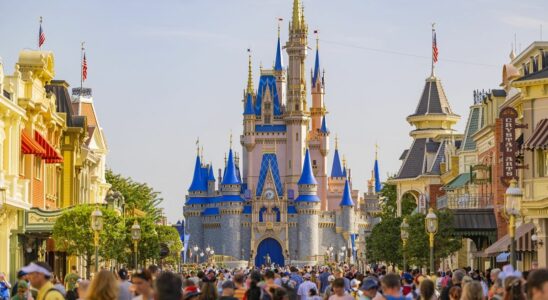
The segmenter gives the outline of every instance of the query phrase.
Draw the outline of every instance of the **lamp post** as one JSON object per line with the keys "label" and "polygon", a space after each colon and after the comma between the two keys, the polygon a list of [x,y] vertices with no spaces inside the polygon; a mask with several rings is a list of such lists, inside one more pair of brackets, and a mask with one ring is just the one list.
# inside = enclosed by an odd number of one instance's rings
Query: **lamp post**
{"label": "lamp post", "polygon": [[198,252],[199,248],[196,244],[193,248],[194,252],[194,256],[195,256],[196,263],[198,263]]}
{"label": "lamp post", "polygon": [[407,218],[404,218],[400,226],[400,233],[402,242],[402,246],[403,266],[403,271],[406,272],[407,270],[406,251],[406,247],[409,236],[409,225],[407,222]]}
{"label": "lamp post", "polygon": [[504,213],[509,220],[508,228],[509,232],[510,240],[510,262],[514,269],[516,269],[516,257],[515,232],[516,226],[515,222],[520,213],[521,203],[522,198],[523,194],[521,190],[518,186],[516,178],[510,181],[510,185],[507,189],[505,195],[505,206]]}
{"label": "lamp post", "polygon": [[203,260],[204,255],[205,255],[203,251],[200,253],[200,258],[201,256],[200,260]]}
{"label": "lamp post", "polygon": [[347,248],[346,246],[342,246],[341,248],[342,258],[343,263],[346,263],[346,252]]}
{"label": "lamp post", "polygon": [[140,241],[141,237],[141,229],[139,224],[137,220],[134,220],[134,223],[131,228],[131,237],[133,242],[134,250],[134,264],[136,270],[138,267],[138,242]]}
{"label": "lamp post", "polygon": [[99,235],[103,228],[103,216],[101,211],[97,205],[95,209],[92,213],[91,216],[91,227],[94,232],[94,236],[95,256],[95,268],[96,274],[98,271],[98,266],[99,262],[98,255],[99,239]]}
{"label": "lamp post", "polygon": [[429,235],[430,257],[430,271],[432,275],[435,272],[434,269],[434,237],[437,232],[438,228],[438,219],[435,213],[434,212],[433,208],[430,208],[427,215],[426,214],[425,223],[425,227],[426,231]]}

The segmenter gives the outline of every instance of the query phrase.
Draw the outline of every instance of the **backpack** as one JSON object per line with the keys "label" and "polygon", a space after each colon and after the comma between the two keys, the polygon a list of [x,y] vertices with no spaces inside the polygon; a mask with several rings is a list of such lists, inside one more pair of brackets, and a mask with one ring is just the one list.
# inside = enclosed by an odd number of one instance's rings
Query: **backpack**
{"label": "backpack", "polygon": [[62,298],[66,298],[63,295],[58,289],[54,288],[50,288],[44,295],[43,299],[45,300],[49,300],[48,299],[47,297],[49,293],[53,291],[54,292],[56,292],[60,294]]}

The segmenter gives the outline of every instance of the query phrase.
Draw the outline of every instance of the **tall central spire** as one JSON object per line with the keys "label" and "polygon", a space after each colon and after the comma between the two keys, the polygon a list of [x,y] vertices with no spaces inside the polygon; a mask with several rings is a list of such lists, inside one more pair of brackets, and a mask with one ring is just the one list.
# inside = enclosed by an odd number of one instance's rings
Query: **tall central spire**
{"label": "tall central spire", "polygon": [[292,20],[291,25],[293,30],[297,30],[300,29],[301,25],[302,17],[302,12],[300,0],[294,0],[293,5],[293,9]]}
{"label": "tall central spire", "polygon": [[248,75],[247,88],[246,90],[247,94],[253,94],[253,82],[252,67],[251,52],[249,48],[248,50],[249,55],[248,62]]}

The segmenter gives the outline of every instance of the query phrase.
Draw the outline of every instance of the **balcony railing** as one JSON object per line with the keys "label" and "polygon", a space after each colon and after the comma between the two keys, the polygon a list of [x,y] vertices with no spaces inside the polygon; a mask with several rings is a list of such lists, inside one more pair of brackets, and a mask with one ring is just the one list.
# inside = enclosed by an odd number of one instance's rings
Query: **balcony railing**
{"label": "balcony railing", "polygon": [[453,194],[447,194],[437,198],[437,208],[440,209],[446,208],[451,209],[471,209],[486,208],[493,207],[493,194],[461,194],[457,195]]}

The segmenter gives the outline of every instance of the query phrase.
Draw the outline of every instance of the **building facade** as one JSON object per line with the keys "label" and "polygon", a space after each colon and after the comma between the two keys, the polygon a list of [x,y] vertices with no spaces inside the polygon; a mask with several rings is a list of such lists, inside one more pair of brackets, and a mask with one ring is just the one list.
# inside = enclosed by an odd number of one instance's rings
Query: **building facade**
{"label": "building facade", "polygon": [[[243,103],[243,132],[240,138],[242,149],[241,157],[230,147],[224,170],[220,170],[216,178],[213,166],[204,163],[204,159],[197,154],[193,179],[184,205],[185,229],[190,235],[189,248],[212,249],[218,254],[260,265],[269,257],[272,262],[283,265],[288,262],[314,264],[328,255],[333,258],[341,252],[346,259],[356,259],[358,249],[363,249],[363,234],[368,223],[366,214],[359,208],[360,200],[358,190],[352,190],[351,170],[341,161],[337,142],[335,148],[331,173],[327,174],[330,132],[326,127],[325,80],[320,67],[319,51],[316,47],[315,65],[311,73],[310,91],[306,79],[305,60],[308,49],[308,28],[301,2],[294,0],[288,38],[285,47],[289,60],[287,69],[283,66],[281,41],[278,34],[275,61],[272,69],[261,68],[258,89],[254,88],[250,56],[247,87],[244,92]],[[312,102],[308,101],[309,90]]]}

